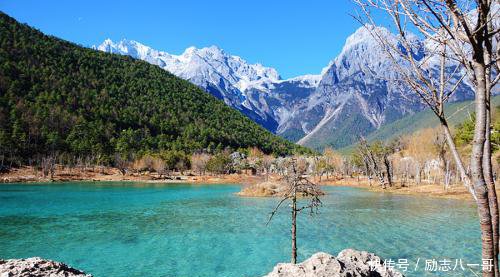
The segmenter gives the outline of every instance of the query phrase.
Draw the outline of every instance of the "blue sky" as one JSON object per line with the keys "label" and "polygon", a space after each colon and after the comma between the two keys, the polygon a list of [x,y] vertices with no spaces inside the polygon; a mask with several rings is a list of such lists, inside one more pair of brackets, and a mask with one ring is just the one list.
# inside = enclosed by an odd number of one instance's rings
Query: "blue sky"
{"label": "blue sky", "polygon": [[151,1],[147,0],[135,1],[77,1],[1,0],[0,10],[22,22],[35,27],[46,33],[86,46],[99,44],[108,37],[115,41],[124,38],[136,40],[157,49],[176,54],[182,53],[184,49],[190,46],[202,47],[216,45],[253,63],[259,62],[267,66],[275,67],[284,78],[305,74],[318,74],[340,51],[347,37],[358,28],[359,24],[348,14],[353,12],[355,6],[348,0],[283,0],[231,1],[227,0],[197,1]]}

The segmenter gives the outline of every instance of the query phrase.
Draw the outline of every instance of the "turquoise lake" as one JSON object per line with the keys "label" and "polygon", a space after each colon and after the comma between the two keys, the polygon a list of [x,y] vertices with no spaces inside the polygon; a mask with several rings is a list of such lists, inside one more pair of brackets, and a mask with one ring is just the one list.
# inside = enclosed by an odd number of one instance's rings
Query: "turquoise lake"
{"label": "turquoise lake", "polygon": [[[0,259],[39,256],[60,261],[99,277],[144,276],[261,276],[271,271],[276,263],[290,261],[290,219],[288,210],[282,209],[266,228],[266,222],[278,199],[262,198],[242,198],[234,195],[241,187],[229,185],[168,185],[121,183],[63,183],[59,184],[18,184],[0,185]],[[360,189],[339,187],[327,187],[320,213],[312,217],[303,212],[298,218],[298,253],[300,262],[319,250],[335,254],[346,248],[367,250],[387,259],[408,259],[409,265],[407,276],[474,276],[469,269],[437,273],[424,270],[426,259],[451,259],[453,267],[457,259],[462,259],[464,267],[469,263],[481,263],[479,229],[475,207],[472,202],[368,192]],[[420,258],[416,273],[414,268]]]}

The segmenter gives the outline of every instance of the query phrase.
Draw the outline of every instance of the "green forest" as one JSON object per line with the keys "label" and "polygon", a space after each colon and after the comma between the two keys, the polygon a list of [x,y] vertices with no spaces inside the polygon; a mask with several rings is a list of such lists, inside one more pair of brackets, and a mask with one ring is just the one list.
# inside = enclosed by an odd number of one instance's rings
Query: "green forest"
{"label": "green forest", "polygon": [[286,155],[297,153],[306,153],[311,151],[274,135],[194,85],[171,74],[156,66],[129,57],[104,53],[77,45],[42,33],[0,12],[0,157],[2,164],[18,165],[37,162],[48,156],[60,158],[91,157],[96,163],[112,165],[118,159],[132,159],[148,153],[173,152],[186,154],[204,151],[212,153],[227,149],[237,150],[257,147],[267,154]]}

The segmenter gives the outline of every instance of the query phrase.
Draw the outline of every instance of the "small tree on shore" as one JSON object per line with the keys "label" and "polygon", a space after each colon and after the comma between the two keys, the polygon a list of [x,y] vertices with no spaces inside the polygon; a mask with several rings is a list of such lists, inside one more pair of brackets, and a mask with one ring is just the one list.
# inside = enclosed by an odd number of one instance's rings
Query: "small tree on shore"
{"label": "small tree on shore", "polygon": [[323,155],[325,159],[326,165],[326,176],[328,180],[329,175],[331,176],[336,173],[339,173],[342,166],[343,158],[340,154],[336,152],[331,148],[327,147],[324,151]]}
{"label": "small tree on shore", "polygon": [[384,144],[380,141],[376,141],[370,144],[362,137],[357,148],[358,155],[362,157],[363,161],[365,161],[370,171],[375,174],[379,181],[382,188],[390,187],[393,185],[392,178],[391,167],[391,163],[389,160],[389,155],[392,154],[392,148]]}
{"label": "small tree on shore", "polygon": [[[297,213],[305,209],[309,209],[311,215],[317,213],[320,205],[322,204],[318,196],[325,194],[320,190],[319,186],[309,181],[303,174],[304,172],[298,169],[297,163],[297,159],[292,159],[289,163],[285,177],[287,187],[283,196],[275,208],[271,213],[267,224],[269,224],[273,217],[282,205],[289,200],[291,203],[290,207],[291,209],[291,233],[292,243],[291,262],[296,265],[297,257],[297,242],[296,238],[297,234]],[[308,199],[307,204],[301,207],[298,207],[297,200],[299,197]]]}
{"label": "small tree on shore", "polygon": [[191,164],[192,170],[196,172],[200,175],[206,174],[205,173],[206,167],[209,160],[210,160],[210,156],[208,154],[202,153],[200,154],[193,154],[191,158]]}
{"label": "small tree on shore", "polygon": [[55,160],[54,156],[48,156],[42,158],[41,165],[42,173],[45,178],[47,178],[47,177],[52,180],[55,172]]}
{"label": "small tree on shore", "polygon": [[209,172],[216,174],[228,174],[231,170],[232,161],[229,155],[229,153],[225,152],[221,152],[209,157],[211,158],[207,161],[206,168]]}
{"label": "small tree on shore", "polygon": [[265,179],[267,182],[269,178],[269,174],[274,161],[275,160],[273,156],[268,155],[264,155],[262,158],[261,166],[265,171]]}

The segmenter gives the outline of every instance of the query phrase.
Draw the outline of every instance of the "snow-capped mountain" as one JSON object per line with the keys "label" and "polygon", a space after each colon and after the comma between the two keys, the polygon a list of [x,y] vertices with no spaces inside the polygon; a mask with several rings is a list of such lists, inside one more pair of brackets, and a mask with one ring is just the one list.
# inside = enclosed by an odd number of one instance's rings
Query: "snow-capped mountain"
{"label": "snow-capped mountain", "polygon": [[239,110],[255,121],[273,132],[277,129],[279,124],[289,112],[285,107],[291,103],[282,103],[287,97],[273,92],[283,87],[297,86],[297,90],[315,88],[319,82],[320,76],[312,75],[301,76],[287,80],[282,80],[277,71],[273,68],[265,67],[260,64],[250,64],[241,58],[227,53],[218,47],[214,46],[198,49],[194,47],[189,47],[180,55],[174,55],[153,49],[138,42],[130,40],[122,40],[116,43],[108,39],[96,48],[106,52],[131,56],[159,66],[177,76],[187,80],[199,86],[223,101],[228,105]]}
{"label": "snow-capped mountain", "polygon": [[[238,56],[231,55],[216,46],[198,49],[192,46],[180,55],[174,55],[153,49],[137,42],[125,40],[115,43],[107,39],[96,49],[107,52],[131,56],[159,66],[164,69],[199,86],[271,131],[286,138],[304,145],[319,149],[326,146],[341,147],[349,145],[385,124],[421,110],[425,107],[417,97],[404,84],[387,80],[396,80],[399,74],[394,65],[372,36],[368,28],[376,28],[372,26],[362,26],[347,39],[341,53],[325,67],[320,75],[306,75],[283,80],[275,69],[258,64],[250,64]],[[418,61],[433,55],[429,49],[430,43],[413,36],[412,41],[414,58]],[[459,88],[451,101],[464,100],[472,97],[472,90],[465,81]],[[398,46],[397,37],[384,28],[376,27],[386,40]],[[429,74],[434,74],[433,63],[429,65]]]}
{"label": "snow-capped mountain", "polygon": [[[374,28],[372,25],[360,28],[348,38],[341,52],[330,64],[314,93],[296,109],[296,116],[292,117],[284,128],[289,132],[303,135],[298,143],[316,148],[322,148],[329,145],[336,147],[341,147],[349,145],[382,126],[406,115],[412,114],[425,108],[418,97],[410,89],[400,82],[392,81],[397,79],[399,73],[393,62],[388,58],[386,53],[372,36],[367,28]],[[414,58],[418,61],[431,54],[424,41],[420,41],[417,37],[412,37],[413,53]],[[464,100],[472,97],[472,89],[464,82],[450,101]],[[377,27],[378,33],[383,35],[385,40],[398,45],[397,37],[384,28]]]}

